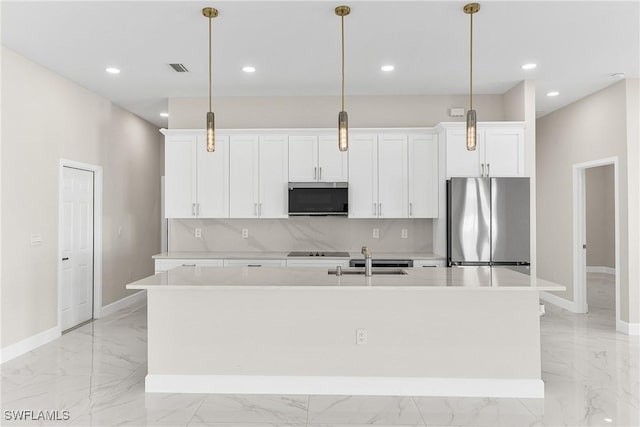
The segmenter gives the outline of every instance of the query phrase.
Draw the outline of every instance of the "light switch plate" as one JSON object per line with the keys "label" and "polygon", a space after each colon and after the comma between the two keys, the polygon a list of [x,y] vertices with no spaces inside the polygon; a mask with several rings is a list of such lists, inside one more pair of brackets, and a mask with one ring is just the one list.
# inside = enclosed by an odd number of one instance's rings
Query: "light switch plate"
{"label": "light switch plate", "polygon": [[378,228],[374,228],[372,233],[372,237],[375,239],[378,239],[379,237],[379,230]]}
{"label": "light switch plate", "polygon": [[243,228],[242,231],[242,238],[247,239],[249,236],[249,230],[247,228]]}
{"label": "light switch plate", "polygon": [[401,229],[401,238],[403,239],[407,239],[408,237],[408,229]]}
{"label": "light switch plate", "polygon": [[200,228],[195,228],[194,233],[195,237],[198,238],[202,238],[202,229]]}
{"label": "light switch plate", "polygon": [[31,246],[38,246],[42,245],[43,242],[41,234],[32,233],[30,236],[30,242]]}

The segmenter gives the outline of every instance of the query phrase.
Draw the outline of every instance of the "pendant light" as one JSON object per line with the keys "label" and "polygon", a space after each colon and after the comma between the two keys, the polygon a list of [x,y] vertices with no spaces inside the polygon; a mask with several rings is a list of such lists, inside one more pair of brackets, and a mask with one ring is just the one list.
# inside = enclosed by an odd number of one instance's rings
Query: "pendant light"
{"label": "pendant light", "polygon": [[469,50],[470,70],[470,81],[469,79],[470,87],[470,104],[466,119],[466,146],[467,150],[472,151],[476,149],[477,141],[477,128],[476,112],[473,108],[473,15],[479,11],[480,7],[479,3],[471,3],[464,5],[463,12],[470,15],[470,46]]}
{"label": "pendant light", "polygon": [[215,123],[214,114],[212,110],[212,19],[218,16],[218,10],[211,7],[202,8],[203,15],[209,20],[209,50],[208,48],[209,56],[209,109],[206,115],[206,149],[209,153],[215,151]]}
{"label": "pendant light", "polygon": [[344,93],[344,85],[345,87],[344,78],[344,17],[350,14],[350,7],[343,5],[335,8],[335,14],[341,17],[341,37],[342,41],[341,46],[341,83],[342,87],[341,96],[341,105],[342,107],[338,117],[338,147],[340,151],[348,151],[348,116],[345,110]]}

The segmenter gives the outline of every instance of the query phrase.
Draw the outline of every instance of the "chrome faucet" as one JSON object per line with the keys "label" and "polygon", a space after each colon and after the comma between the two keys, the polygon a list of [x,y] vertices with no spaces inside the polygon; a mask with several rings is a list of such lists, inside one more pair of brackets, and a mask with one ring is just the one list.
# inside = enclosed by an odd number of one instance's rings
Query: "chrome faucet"
{"label": "chrome faucet", "polygon": [[365,276],[367,277],[371,277],[372,275],[372,255],[369,249],[365,246],[363,246],[361,252],[364,256],[365,260]]}

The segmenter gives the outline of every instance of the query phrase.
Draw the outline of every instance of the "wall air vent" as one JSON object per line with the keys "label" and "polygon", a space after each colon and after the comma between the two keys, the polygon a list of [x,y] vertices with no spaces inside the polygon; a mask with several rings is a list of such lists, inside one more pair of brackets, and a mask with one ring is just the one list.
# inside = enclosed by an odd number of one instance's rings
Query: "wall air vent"
{"label": "wall air vent", "polygon": [[183,64],[177,63],[172,63],[168,65],[176,72],[189,72],[189,71]]}

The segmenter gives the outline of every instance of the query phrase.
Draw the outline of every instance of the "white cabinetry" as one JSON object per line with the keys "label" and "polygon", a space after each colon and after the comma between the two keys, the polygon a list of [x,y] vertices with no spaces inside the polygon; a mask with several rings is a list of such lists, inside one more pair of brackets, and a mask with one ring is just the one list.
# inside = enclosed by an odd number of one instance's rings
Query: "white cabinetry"
{"label": "white cabinetry", "polygon": [[439,138],[442,142],[441,148],[444,152],[446,167],[446,178],[455,177],[479,177],[498,176],[502,177],[517,176],[524,176],[524,125],[519,122],[511,123],[484,123],[478,124],[478,143],[475,151],[466,151],[464,123],[451,123],[439,125]]}
{"label": "white cabinetry", "polygon": [[428,218],[437,217],[438,209],[438,149],[432,135],[380,134],[351,134],[349,152],[349,218]]}
{"label": "white cabinetry", "polygon": [[293,182],[346,182],[348,177],[347,168],[348,164],[347,159],[349,154],[338,150],[337,140],[337,136],[324,135],[318,136],[306,135],[289,137],[289,180]]}
{"label": "white cabinetry", "polygon": [[278,135],[266,136],[249,135],[245,136],[240,135],[230,137],[230,191],[229,202],[231,218],[288,218],[287,198],[288,171],[288,151],[287,137]]}
{"label": "white cabinetry", "polygon": [[170,218],[228,218],[228,169],[229,165],[228,150],[228,136],[220,135],[216,138],[216,151],[211,153],[206,151],[206,144],[204,131],[183,131],[177,132],[165,131],[165,217]]}
{"label": "white cabinetry", "polygon": [[344,268],[349,267],[349,259],[289,259],[285,262],[287,267],[300,267],[323,268],[334,268],[337,266]]}
{"label": "white cabinetry", "polygon": [[266,259],[230,259],[228,260],[224,260],[224,267],[261,267],[265,266],[280,267],[286,267],[286,260]]}
{"label": "white cabinetry", "polygon": [[165,271],[178,267],[223,267],[223,259],[185,259],[171,258],[169,259],[155,259],[155,273],[159,273]]}
{"label": "white cabinetry", "polygon": [[432,135],[410,135],[408,143],[408,178],[409,218],[434,218],[438,217],[438,151],[437,142]]}

